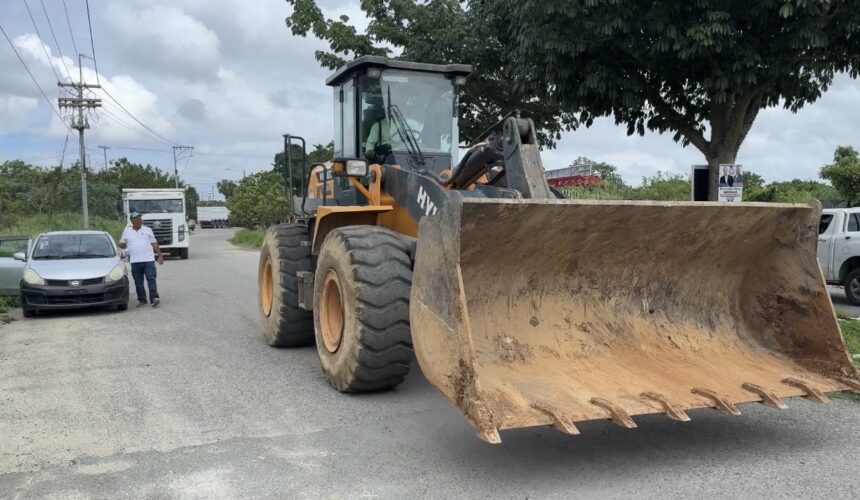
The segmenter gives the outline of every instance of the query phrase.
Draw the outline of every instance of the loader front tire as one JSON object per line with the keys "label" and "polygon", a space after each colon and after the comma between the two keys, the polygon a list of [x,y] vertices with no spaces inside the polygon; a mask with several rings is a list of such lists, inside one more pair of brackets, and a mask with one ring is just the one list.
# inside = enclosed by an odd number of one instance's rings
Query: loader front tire
{"label": "loader front tire", "polygon": [[317,347],[323,371],[333,387],[342,392],[365,392],[389,389],[401,383],[407,374],[414,355],[409,324],[409,303],[412,269],[408,245],[394,232],[375,226],[352,226],[333,230],[326,237],[319,254],[314,283],[314,325]]}
{"label": "loader front tire", "polygon": [[298,308],[298,271],[313,271],[309,238],[306,226],[294,223],[271,226],[265,235],[261,251],[258,274],[259,294],[259,308],[265,338],[268,344],[275,347],[297,347],[310,345],[314,342],[313,317],[311,312]]}

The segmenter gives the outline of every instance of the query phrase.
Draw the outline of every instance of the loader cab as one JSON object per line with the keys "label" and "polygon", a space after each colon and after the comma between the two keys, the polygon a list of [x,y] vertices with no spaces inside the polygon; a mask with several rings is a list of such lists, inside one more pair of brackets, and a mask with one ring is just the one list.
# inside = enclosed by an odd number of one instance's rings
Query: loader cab
{"label": "loader cab", "polygon": [[365,56],[349,62],[327,79],[326,84],[333,87],[334,107],[334,157],[360,158],[367,159],[369,163],[396,164],[404,168],[425,169],[438,173],[450,168],[457,162],[459,137],[457,115],[459,86],[463,85],[471,71],[471,66],[461,64],[439,65],[390,60],[374,56]]}

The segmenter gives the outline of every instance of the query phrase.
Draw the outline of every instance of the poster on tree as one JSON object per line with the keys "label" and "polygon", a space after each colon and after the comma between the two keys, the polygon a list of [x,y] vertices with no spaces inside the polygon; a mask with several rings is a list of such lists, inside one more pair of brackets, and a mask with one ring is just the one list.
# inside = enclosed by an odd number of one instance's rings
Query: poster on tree
{"label": "poster on tree", "polygon": [[719,167],[718,202],[742,202],[743,181],[743,175],[742,166],[737,164],[720,164]]}

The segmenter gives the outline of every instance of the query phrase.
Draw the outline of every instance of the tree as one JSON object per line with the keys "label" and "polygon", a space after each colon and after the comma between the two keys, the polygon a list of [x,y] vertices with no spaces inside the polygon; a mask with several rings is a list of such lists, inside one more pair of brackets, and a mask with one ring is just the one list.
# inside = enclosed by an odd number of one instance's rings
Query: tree
{"label": "tree", "polygon": [[223,179],[218,181],[216,185],[218,192],[224,196],[225,200],[229,201],[232,196],[237,184],[236,182],[228,179]]}
{"label": "tree", "polygon": [[777,104],[794,111],[822,96],[839,71],[857,78],[860,53],[860,4],[855,0],[763,0],[752,2],[727,2],[723,0],[656,2],[645,0],[522,0],[517,2],[486,0],[505,21],[505,31],[513,39],[517,82],[527,91],[562,108],[579,111],[579,122],[589,126],[596,117],[614,116],[616,123],[626,125],[628,134],[644,135],[645,129],[673,133],[675,141],[698,148],[708,161],[712,199],[716,199],[719,163],[733,163],[760,110]]}
{"label": "tree", "polygon": [[[769,183],[761,189],[758,193],[754,192],[749,196],[745,193],[743,201],[783,202],[781,203],[803,203],[815,200],[834,200],[839,199],[839,194],[832,186],[813,180],[805,180],[795,179],[790,181],[776,182]],[[747,190],[745,173],[745,183],[744,190]]]}
{"label": "tree", "polygon": [[577,199],[605,199],[609,200],[624,199],[629,196],[630,187],[625,184],[622,178],[617,172],[617,167],[605,162],[598,162],[582,156],[572,162],[570,166],[579,165],[590,165],[593,172],[599,174],[601,178],[601,183],[597,185],[567,186],[563,187],[562,191],[568,198]]}
{"label": "tree", "polygon": [[850,146],[840,146],[835,150],[833,163],[825,166],[820,169],[820,174],[821,178],[828,180],[847,202],[849,207],[860,201],[860,156],[856,150]]}
{"label": "tree", "polygon": [[473,65],[473,73],[467,81],[460,99],[460,132],[463,139],[470,140],[498,122],[508,112],[518,109],[534,120],[542,144],[552,146],[562,130],[570,130],[576,123],[574,114],[550,101],[535,99],[532,93],[516,87],[512,80],[515,73],[515,62],[502,24],[504,20],[494,13],[495,6],[487,0],[464,2],[457,0],[437,0],[426,2],[398,0],[362,0],[361,7],[369,22],[365,32],[360,34],[345,15],[336,20],[325,18],[314,0],[285,0],[295,8],[286,21],[293,34],[303,36],[311,34],[329,43],[330,51],[316,51],[316,57],[323,67],[333,70],[344,64],[346,60],[365,55],[383,56],[412,61],[441,64],[464,63]]}
{"label": "tree", "polygon": [[266,172],[260,172],[246,176],[238,183],[226,205],[230,212],[230,218],[237,225],[244,227],[265,227],[286,220],[290,215],[289,203],[287,199],[282,175],[278,172],[270,171]]}
{"label": "tree", "polygon": [[[334,143],[330,142],[326,145],[318,144],[313,146],[313,150],[307,153],[305,178],[314,163],[324,163],[332,160],[334,155]],[[291,151],[293,174],[293,188],[295,193],[299,193],[302,183],[307,181],[302,178],[302,148],[294,143],[291,147]],[[279,152],[275,154],[273,166],[273,171],[278,172],[286,179],[287,175],[284,153]]]}

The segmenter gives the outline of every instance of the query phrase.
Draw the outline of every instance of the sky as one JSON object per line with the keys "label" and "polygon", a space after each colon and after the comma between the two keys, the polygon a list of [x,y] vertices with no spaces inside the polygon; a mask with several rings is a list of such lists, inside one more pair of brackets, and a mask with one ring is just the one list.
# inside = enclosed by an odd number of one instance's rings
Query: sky
{"label": "sky", "polygon": [[[88,83],[100,83],[119,105],[97,90],[104,103],[85,132],[91,169],[104,168],[104,144],[109,161],[120,157],[173,170],[172,145],[194,146],[194,156],[179,161],[179,175],[209,198],[218,179],[239,179],[244,174],[271,168],[273,154],[282,148],[282,134],[303,135],[309,144],[328,143],[332,136],[332,94],[324,82],[330,71],[320,68],[313,51],[328,48],[321,40],[292,36],[284,22],[291,9],[284,0],[89,0],[98,76],[92,60],[83,59],[83,79]],[[837,145],[860,145],[860,82],[841,75],[822,99],[796,113],[777,108],[761,111],[736,160],[768,181],[817,178],[818,168],[831,161]],[[0,4],[0,23],[53,106],[60,94],[56,79],[78,78],[77,52],[93,56],[84,0],[66,0],[68,20],[62,0],[3,0]],[[19,159],[41,165],[70,164],[78,159],[77,132],[73,130],[62,157],[68,130],[42,96],[4,38],[0,41],[0,161]],[[580,156],[615,164],[627,183],[635,184],[659,171],[688,174],[691,166],[705,161],[694,147],[683,148],[667,135],[626,136],[626,130],[608,118],[597,120],[591,128],[565,133],[555,149],[542,152],[545,169],[563,168]],[[346,15],[362,29],[367,23],[356,0],[325,0],[318,2],[328,18]],[[131,118],[120,105],[152,131]]]}

